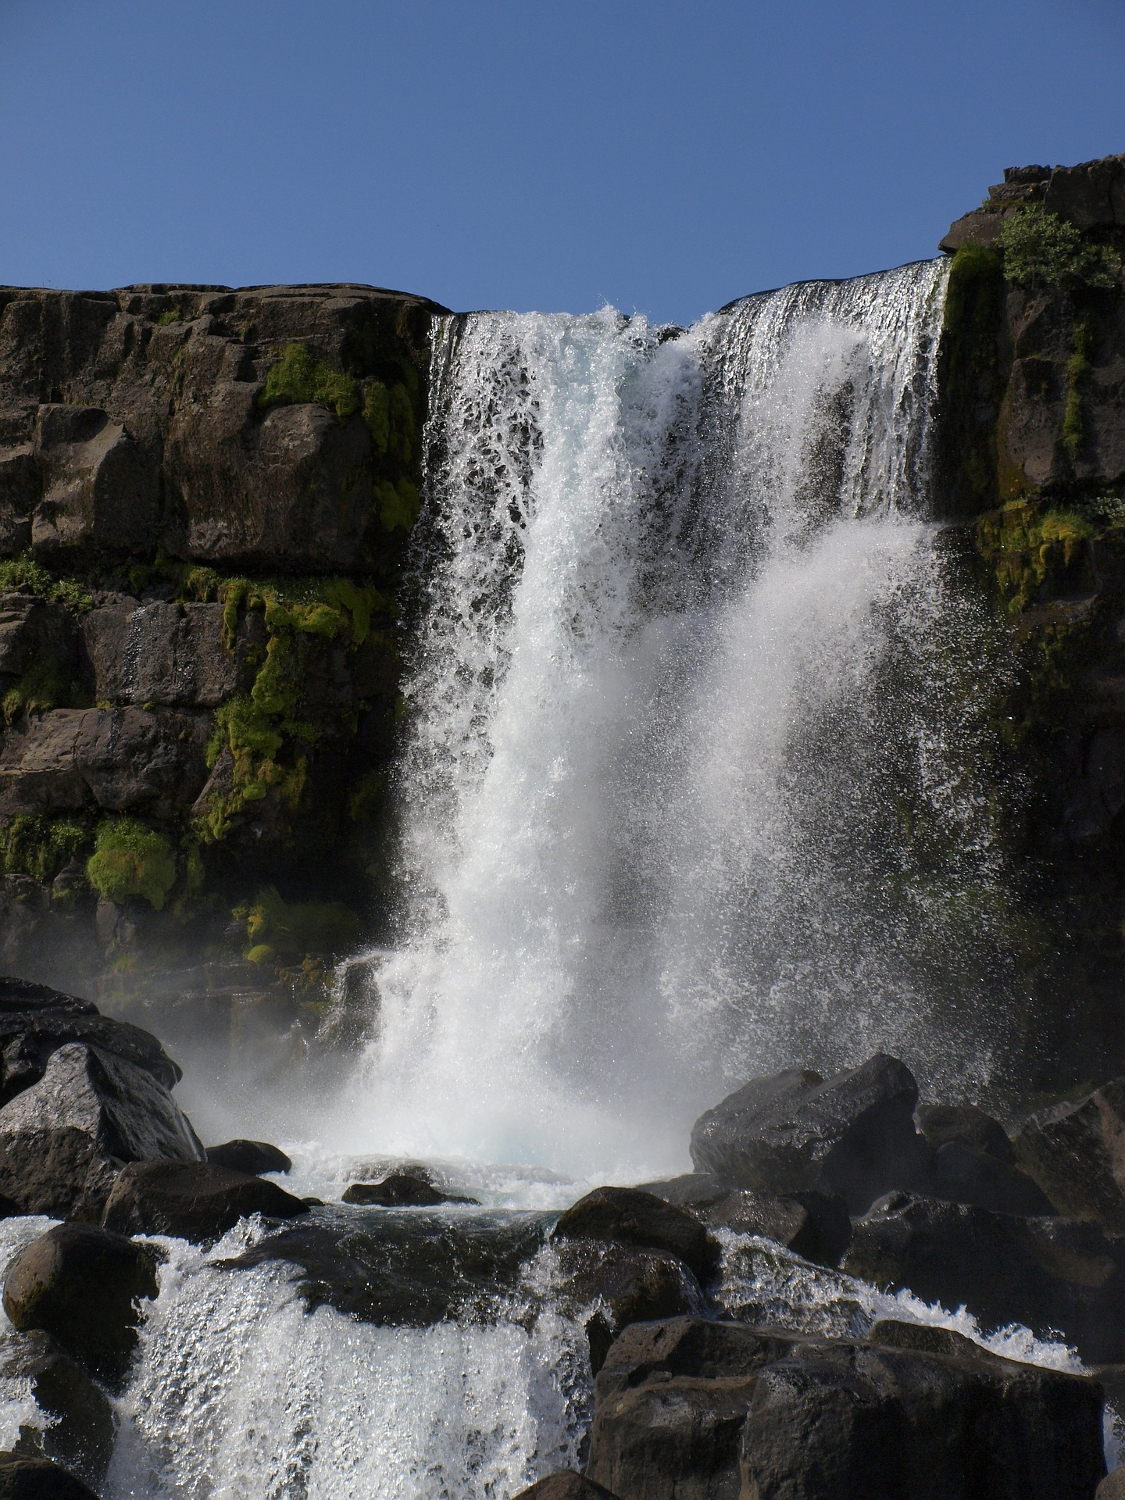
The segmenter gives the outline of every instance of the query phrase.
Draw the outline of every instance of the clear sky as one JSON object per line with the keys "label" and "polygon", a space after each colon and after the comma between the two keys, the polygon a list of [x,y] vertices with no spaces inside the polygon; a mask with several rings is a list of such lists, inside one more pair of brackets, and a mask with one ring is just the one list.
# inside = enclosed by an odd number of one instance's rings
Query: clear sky
{"label": "clear sky", "polygon": [[565,0],[0,0],[0,283],[99,288],[152,280],[227,283],[353,280],[424,293],[450,306],[585,311],[608,302],[682,323],[741,294],[802,278],[853,274],[931,255],[951,219],[975,205],[1008,164],[1074,162],[1125,150],[1125,0]]}

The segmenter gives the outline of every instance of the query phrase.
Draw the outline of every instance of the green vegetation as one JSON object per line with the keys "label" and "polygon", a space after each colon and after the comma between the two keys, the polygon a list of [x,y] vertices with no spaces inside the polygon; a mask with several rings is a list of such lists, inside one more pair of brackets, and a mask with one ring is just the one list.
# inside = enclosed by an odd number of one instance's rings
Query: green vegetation
{"label": "green vegetation", "polygon": [[991,569],[1009,613],[1015,615],[1025,610],[1050,574],[1071,566],[1077,548],[1095,533],[1091,523],[1074,509],[1047,508],[1038,502],[1022,499],[1011,502],[979,519],[977,530],[979,552]]}
{"label": "green vegetation", "polygon": [[260,401],[263,407],[292,403],[316,403],[334,410],[339,420],[345,420],[360,409],[359,390],[354,378],[341,372],[332,370],[325,362],[316,360],[312,351],[304,343],[293,343],[286,346],[277,362],[270,368]]}
{"label": "green vegetation", "polygon": [[157,326],[167,326],[179,323],[183,321],[183,314],[181,309],[177,307],[172,307],[162,312],[155,320]]}
{"label": "green vegetation", "polygon": [[56,658],[49,651],[38,654],[18,682],[4,694],[1,704],[5,726],[9,726],[25,712],[43,713],[55,707],[66,706],[70,702],[72,685],[62,671]]}
{"label": "green vegetation", "polygon": [[17,557],[0,560],[0,592],[11,592],[21,590],[37,594],[52,602],[60,603],[73,612],[80,613],[92,608],[92,601],[87,590],[74,580],[57,577],[27,553]]}
{"label": "green vegetation", "polygon": [[1004,220],[997,241],[1003,257],[1005,277],[1011,282],[1034,290],[1044,286],[1055,286],[1111,289],[1117,285],[1122,271],[1121,257],[1109,246],[1088,244],[1076,226],[1055,214],[1046,212],[1039,203],[1020,206]]}
{"label": "green vegetation", "polygon": [[0,855],[4,873],[28,875],[41,882],[50,881],[67,862],[76,856],[89,841],[91,832],[81,823],[68,819],[57,819],[28,815],[19,815],[0,831]]}
{"label": "green vegetation", "polygon": [[95,849],[86,866],[87,876],[94,889],[105,898],[120,903],[132,896],[142,897],[157,910],[161,910],[176,880],[177,870],[176,854],[168,840],[134,819],[118,818],[103,823],[97,831]]}
{"label": "green vegetation", "polygon": [[236,919],[245,921],[249,946],[243,956],[252,962],[262,964],[281,959],[298,960],[315,953],[342,953],[358,943],[361,933],[361,924],[355,912],[341,903],[287,903],[273,886],[259,891],[253,903],[234,909]]}

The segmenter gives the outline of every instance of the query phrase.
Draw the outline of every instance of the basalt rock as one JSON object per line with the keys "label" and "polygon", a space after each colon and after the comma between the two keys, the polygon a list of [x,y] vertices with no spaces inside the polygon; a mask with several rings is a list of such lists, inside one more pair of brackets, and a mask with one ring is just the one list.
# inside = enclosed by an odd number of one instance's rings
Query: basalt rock
{"label": "basalt rock", "polygon": [[405,1173],[393,1173],[377,1183],[356,1182],[350,1185],[342,1195],[342,1202],[355,1205],[393,1207],[430,1207],[442,1204],[477,1204],[478,1200],[469,1197],[445,1193],[423,1178]]}
{"label": "basalt rock", "polygon": [[1125,1231],[1125,1079],[1118,1079],[1103,1086],[1077,1105],[1061,1105],[1029,1119],[1016,1137],[1015,1150],[1023,1170],[1034,1179],[1059,1212],[1075,1218],[1093,1219],[1117,1231]]}
{"label": "basalt rock", "polygon": [[288,1173],[292,1167],[292,1160],[277,1147],[265,1142],[238,1139],[205,1149],[207,1162],[245,1174],[256,1175],[267,1173]]}
{"label": "basalt rock", "polygon": [[989,1211],[975,1206],[891,1194],[855,1223],[843,1270],[881,1287],[910,1290],[926,1301],[938,1301],[951,1310],[965,1304],[986,1329],[1020,1322],[1045,1337],[1056,1330],[1077,1347],[1086,1362],[1109,1362],[1125,1358],[1125,1238],[1108,1235],[1095,1224],[1056,1217],[1026,1217]]}
{"label": "basalt rock", "polygon": [[204,1152],[189,1122],[168,1091],[145,1070],[125,1058],[82,1043],[68,1043],[53,1052],[39,1081],[26,1088],[0,1110],[0,1192],[18,1204],[22,1212],[97,1222],[123,1163],[156,1159],[181,1162],[200,1161]]}
{"label": "basalt rock", "polygon": [[732,1180],[745,1187],[784,1194],[803,1189],[841,1194],[851,1213],[863,1212],[879,1195],[892,1188],[914,1186],[925,1168],[925,1147],[912,1122],[919,1091],[911,1072],[899,1061],[880,1053],[859,1067],[825,1078],[809,1070],[790,1070],[774,1076],[753,1080],[699,1118],[692,1131],[691,1150],[694,1167]]}
{"label": "basalt rock", "polygon": [[1053,1204],[1030,1176],[1016,1167],[999,1160],[993,1155],[956,1140],[949,1140],[936,1151],[928,1171],[918,1184],[928,1196],[959,1203],[971,1204],[1006,1213],[1028,1215],[1044,1215],[1056,1212]]}
{"label": "basalt rock", "polygon": [[850,1221],[843,1198],[811,1191],[785,1197],[774,1194],[743,1189],[728,1193],[710,1203],[693,1205],[688,1210],[710,1229],[724,1228],[768,1238],[809,1260],[829,1266],[836,1266],[847,1248],[851,1232]]}
{"label": "basalt rock", "polygon": [[521,1492],[514,1500],[619,1500],[599,1484],[573,1471],[560,1471],[539,1481]]}
{"label": "basalt rock", "polygon": [[47,1459],[21,1456],[13,1452],[0,1453],[0,1500],[97,1500],[96,1494],[64,1467]]}
{"label": "basalt rock", "polygon": [[1117,1468],[1107,1475],[1098,1486],[1095,1495],[1095,1500],[1125,1500],[1125,1468]]}
{"label": "basalt rock", "polygon": [[125,1234],[164,1234],[203,1243],[218,1239],[242,1219],[256,1213],[270,1219],[291,1219],[309,1213],[308,1205],[270,1181],[205,1161],[138,1161],[123,1169],[105,1203],[103,1222],[106,1227]]}
{"label": "basalt rock", "polygon": [[3,1307],[14,1327],[21,1330],[39,1330],[49,1335],[94,1377],[113,1387],[120,1386],[136,1342],[136,1329],[141,1317],[139,1302],[158,1295],[156,1269],[163,1257],[154,1247],[139,1245],[124,1236],[87,1224],[59,1224],[20,1250],[8,1266],[4,1281]]}
{"label": "basalt rock", "polygon": [[714,1274],[719,1258],[717,1245],[694,1217],[651,1193],[631,1188],[601,1187],[586,1195],[560,1216],[553,1232],[554,1240],[590,1239],[620,1243],[643,1249],[668,1252],[682,1260],[700,1282],[705,1282]]}
{"label": "basalt rock", "polygon": [[103,1482],[111,1459],[116,1436],[116,1420],[110,1398],[81,1365],[44,1332],[35,1331],[10,1335],[0,1360],[0,1379],[27,1381],[37,1406],[52,1420],[42,1431],[23,1429],[19,1445],[22,1456],[45,1458],[59,1464],[96,1490]]}
{"label": "basalt rock", "polygon": [[948,1331],[896,1338],[892,1324],[880,1324],[880,1340],[831,1342],[747,1327],[682,1320],[628,1329],[611,1348],[599,1377],[588,1474],[626,1500],[734,1500],[751,1494],[763,1500],[900,1500],[905,1494],[935,1500],[986,1500],[1088,1496],[1102,1474],[1100,1389],[1090,1380],[1002,1360]]}
{"label": "basalt rock", "polygon": [[1013,1164],[1015,1160],[1014,1148],[1008,1135],[1000,1123],[976,1106],[964,1105],[922,1104],[916,1111],[917,1126],[928,1146],[936,1152],[946,1145],[954,1143],[991,1156],[1002,1163]]}

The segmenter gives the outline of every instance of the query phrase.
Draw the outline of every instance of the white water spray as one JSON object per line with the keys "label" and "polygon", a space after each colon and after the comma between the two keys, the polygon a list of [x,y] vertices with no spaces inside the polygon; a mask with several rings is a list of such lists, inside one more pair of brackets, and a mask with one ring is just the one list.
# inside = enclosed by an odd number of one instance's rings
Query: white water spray
{"label": "white water spray", "polygon": [[377,1032],[357,1094],[369,1146],[623,1174],[682,1163],[689,1120],[724,1081],[793,1062],[837,1065],[883,1044],[948,1083],[949,1031],[937,1047],[929,1017],[955,987],[971,1009],[987,1002],[987,979],[949,923],[949,879],[913,880],[894,820],[905,801],[941,834],[961,885],[991,878],[986,808],[965,770],[971,712],[944,678],[952,635],[976,628],[947,588],[928,513],[928,436],[945,274],[937,261],[844,283],[811,283],[751,298],[677,336],[607,310],[589,317],[489,314],[444,320],[434,352],[426,509],[419,527],[420,614],[406,692],[412,716],[399,770],[406,905],[401,946],[378,960]]}

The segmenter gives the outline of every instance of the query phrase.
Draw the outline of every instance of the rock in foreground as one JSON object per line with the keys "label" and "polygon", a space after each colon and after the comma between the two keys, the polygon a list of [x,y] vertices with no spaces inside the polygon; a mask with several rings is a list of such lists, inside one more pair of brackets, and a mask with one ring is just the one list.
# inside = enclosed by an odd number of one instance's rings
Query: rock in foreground
{"label": "rock in foreground", "polygon": [[1106,1084],[1077,1105],[1063,1105],[1028,1119],[1015,1141],[1015,1152],[1022,1168],[1038,1184],[1060,1213],[1076,1218],[1096,1220],[1115,1230],[1125,1232],[1125,1077]]}
{"label": "rock in foreground", "polygon": [[205,1162],[166,1162],[148,1161],[131,1164],[121,1172],[105,1205],[104,1226],[125,1234],[165,1234],[202,1243],[218,1239],[243,1218],[257,1212],[267,1218],[289,1219],[309,1213],[307,1205],[275,1184],[258,1177]]}
{"label": "rock in foreground", "polygon": [[144,1160],[200,1161],[204,1152],[190,1124],[169,1092],[145,1069],[121,1056],[82,1043],[71,1043],[54,1050],[39,1081],[26,1088],[0,1110],[0,1191],[24,1212],[97,1222],[122,1164]]}
{"label": "rock in foreground", "polygon": [[586,1477],[572,1471],[560,1471],[539,1481],[516,1496],[514,1500],[618,1500],[600,1485]]}
{"label": "rock in foreground", "polygon": [[860,1213],[890,1188],[913,1186],[925,1168],[926,1148],[912,1121],[919,1092],[912,1073],[898,1060],[879,1053],[861,1066],[826,1078],[810,1070],[794,1070],[752,1080],[699,1118],[692,1131],[691,1154],[696,1171],[712,1173],[747,1188],[784,1194],[804,1189],[841,1194],[851,1213]]}
{"label": "rock in foreground", "polygon": [[643,1249],[669,1252],[683,1262],[700,1282],[705,1282],[713,1275],[718,1263],[718,1247],[700,1223],[688,1213],[651,1193],[638,1189],[606,1186],[596,1189],[582,1198],[560,1216],[553,1233],[555,1240],[591,1239],[621,1243]]}
{"label": "rock in foreground", "polygon": [[611,1348],[599,1379],[588,1474],[623,1500],[713,1500],[753,1496],[758,1500],[922,1500],[1088,1500],[1103,1473],[1100,1388],[1090,1380],[999,1359],[958,1336],[939,1329],[941,1349],[910,1347],[913,1330],[896,1346],[892,1325],[882,1324],[884,1341],[829,1342],[746,1327],[679,1320],[630,1328]]}
{"label": "rock in foreground", "polygon": [[156,1269],[161,1257],[153,1247],[136,1244],[124,1236],[85,1224],[59,1224],[20,1250],[8,1266],[3,1289],[3,1307],[14,1328],[47,1332],[94,1376],[113,1386],[124,1376],[135,1343],[140,1314],[138,1302],[158,1296]]}
{"label": "rock in foreground", "polygon": [[0,1453],[0,1500],[97,1500],[95,1493],[65,1469],[49,1460],[23,1457],[12,1453]]}

